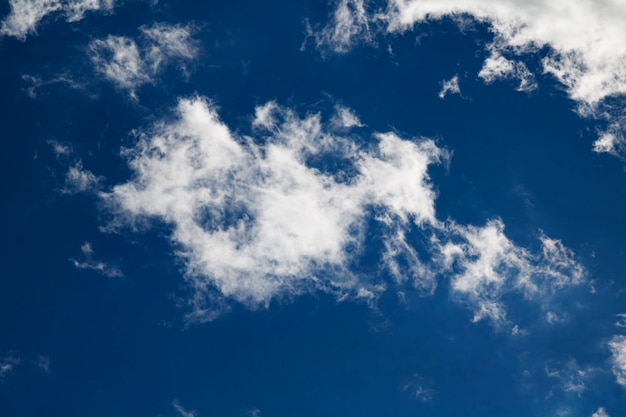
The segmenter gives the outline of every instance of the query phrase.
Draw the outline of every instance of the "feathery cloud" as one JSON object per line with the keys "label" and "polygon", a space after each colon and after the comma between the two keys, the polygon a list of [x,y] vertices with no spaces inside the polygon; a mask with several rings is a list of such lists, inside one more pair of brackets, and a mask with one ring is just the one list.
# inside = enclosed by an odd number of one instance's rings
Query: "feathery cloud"
{"label": "feathery cloud", "polygon": [[[209,304],[222,298],[233,299],[252,308],[268,305],[273,299],[293,296],[317,289],[335,294],[341,299],[348,297],[375,300],[388,285],[409,285],[428,295],[443,277],[450,277],[452,293],[475,309],[474,320],[488,319],[499,324],[508,323],[502,295],[515,292],[528,299],[545,299],[562,288],[583,283],[586,273],[560,241],[540,236],[541,252],[532,253],[507,239],[502,221],[495,219],[480,227],[439,221],[435,212],[436,193],[428,172],[431,167],[449,158],[448,152],[429,139],[406,140],[393,133],[373,133],[372,141],[366,137],[356,141],[343,122],[350,113],[348,125],[359,126],[353,113],[339,106],[327,124],[318,113],[302,117],[272,101],[256,108],[250,136],[234,134],[220,119],[214,106],[204,98],[180,99],[176,119],[159,122],[139,135],[137,144],[124,152],[135,176],[101,195],[107,204],[126,224],[135,224],[137,219],[154,219],[172,226],[171,240],[186,263],[186,279],[195,292],[190,319],[202,320],[215,315]],[[379,240],[381,273],[363,274],[357,266],[363,264],[364,238],[374,227]],[[424,237],[422,244],[407,236],[418,232]]]}
{"label": "feathery cloud", "polygon": [[[564,86],[570,98],[577,103],[579,114],[605,120],[610,126],[601,132],[594,146],[594,151],[612,153],[618,155],[626,152],[624,107],[623,100],[626,90],[626,45],[623,41],[626,36],[626,9],[621,1],[607,0],[592,2],[581,0],[568,1],[472,0],[387,0],[380,9],[373,9],[367,0],[343,0],[338,4],[327,25],[313,34],[317,47],[324,51],[329,49],[344,54],[356,43],[373,39],[373,33],[400,33],[410,30],[417,24],[450,17],[464,24],[466,15],[474,20],[487,25],[493,34],[493,41],[486,47],[490,55],[485,61],[479,76],[489,83],[502,78],[519,80],[518,90],[529,91],[537,87],[534,76],[521,60],[525,57],[540,53],[540,71],[551,75]],[[606,105],[610,98],[618,98],[623,104]]]}
{"label": "feathery cloud", "polygon": [[66,21],[71,22],[82,20],[87,11],[111,11],[114,7],[114,0],[9,0],[10,12],[3,20],[0,27],[0,36],[11,36],[23,41],[25,41],[28,35],[36,34],[37,28],[41,21],[49,15],[54,15],[60,13]]}

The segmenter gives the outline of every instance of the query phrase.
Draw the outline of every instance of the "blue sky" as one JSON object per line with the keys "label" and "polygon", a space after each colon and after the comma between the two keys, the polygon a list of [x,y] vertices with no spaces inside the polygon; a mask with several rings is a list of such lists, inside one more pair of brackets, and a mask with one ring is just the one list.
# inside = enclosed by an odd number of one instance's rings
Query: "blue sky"
{"label": "blue sky", "polygon": [[391,0],[178,2],[102,0],[4,0],[0,5],[0,125],[2,133],[0,328],[0,416],[304,417],[319,416],[615,417],[626,414],[626,324],[623,233],[626,196],[624,184],[626,61],[626,5],[621,1],[581,1]]}

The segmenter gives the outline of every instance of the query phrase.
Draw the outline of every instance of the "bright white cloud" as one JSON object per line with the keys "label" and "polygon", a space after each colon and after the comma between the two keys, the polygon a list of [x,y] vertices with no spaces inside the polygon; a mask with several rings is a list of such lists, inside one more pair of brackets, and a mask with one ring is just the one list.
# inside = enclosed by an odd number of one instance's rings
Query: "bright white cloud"
{"label": "bright white cloud", "polygon": [[520,80],[519,90],[528,90],[535,87],[534,77],[518,58],[541,51],[544,46],[551,51],[542,57],[540,71],[552,75],[564,85],[570,97],[578,103],[580,114],[597,116],[618,123],[619,134],[603,135],[594,146],[596,152],[614,152],[616,137],[623,143],[623,134],[626,124],[621,116],[623,107],[610,109],[601,108],[606,98],[626,95],[626,33],[626,5],[623,0],[602,0],[591,2],[584,0],[557,1],[483,0],[387,0],[383,9],[369,12],[366,0],[346,0],[339,3],[327,26],[318,32],[315,38],[320,46],[344,53],[358,40],[370,39],[373,25],[389,34],[411,30],[416,24],[448,17],[464,21],[460,16],[468,15],[489,26],[494,35],[493,42],[487,46],[491,56],[486,61],[479,75],[487,82],[502,78],[515,78]]}
{"label": "bright white cloud", "polygon": [[485,60],[483,66],[478,74],[479,77],[483,79],[485,83],[490,84],[497,80],[514,79],[520,81],[517,90],[520,91],[528,92],[537,88],[537,84],[534,76],[523,62],[508,59],[496,53]]}
{"label": "bright white cloud", "polygon": [[10,12],[3,20],[0,29],[0,35],[5,36],[12,36],[24,41],[28,35],[35,34],[40,23],[46,16],[59,13],[69,22],[77,21],[82,19],[86,11],[109,11],[113,9],[114,5],[114,0],[9,0]]}
{"label": "bright white cloud", "polygon": [[[368,294],[375,286],[361,285],[348,268],[351,252],[358,252],[368,205],[389,208],[401,221],[434,222],[433,193],[427,180],[427,167],[441,158],[443,153],[432,141],[412,142],[402,140],[393,134],[377,135],[377,145],[369,152],[358,151],[354,143],[325,132],[318,114],[300,120],[295,114],[272,103],[257,109],[256,130],[265,143],[256,145],[252,139],[237,137],[221,122],[211,104],[202,99],[180,100],[177,111],[180,119],[171,125],[157,125],[154,131],[144,135],[130,154],[130,164],[137,176],[133,181],[116,187],[107,197],[131,215],[158,217],[175,225],[173,239],[186,250],[182,251],[188,262],[188,272],[194,286],[200,290],[215,285],[222,294],[250,305],[267,304],[275,296],[299,293],[313,287],[325,287],[332,291]],[[340,154],[358,172],[354,177],[345,172],[327,172],[307,165],[307,160]]]}
{"label": "bright white cloud", "polygon": [[561,242],[541,236],[541,253],[532,254],[510,241],[504,233],[504,225],[501,220],[491,220],[483,227],[463,226],[452,223],[448,226],[448,236],[452,238],[440,247],[440,251],[445,268],[455,271],[452,278],[452,288],[457,294],[466,298],[475,308],[474,322],[489,318],[492,322],[503,324],[507,322],[505,308],[500,300],[504,292],[519,292],[529,298],[541,297],[545,298],[562,288],[581,284],[585,278],[585,272],[581,265],[573,260],[573,253],[563,246]]}
{"label": "bright white cloud", "polygon": [[613,372],[616,378],[618,384],[626,387],[626,336],[614,336],[608,344],[609,347],[612,354]]}
{"label": "bright white cloud", "polygon": [[[364,238],[372,224],[377,224],[381,246],[380,261],[397,286],[410,285],[425,293],[432,293],[440,276],[452,276],[452,291],[476,308],[475,321],[485,318],[504,323],[507,310],[499,298],[507,292],[518,292],[527,297],[549,297],[555,290],[584,281],[584,271],[561,242],[541,237],[542,251],[535,255],[515,245],[504,234],[502,221],[495,220],[482,227],[464,226],[438,220],[435,211],[436,194],[428,174],[429,167],[448,158],[448,153],[429,139],[405,140],[393,133],[374,133],[374,142],[366,146],[367,139],[356,140],[346,125],[362,125],[351,111],[339,106],[327,124],[318,113],[303,118],[273,102],[257,107],[251,130],[253,137],[235,134],[220,120],[213,104],[202,98],[179,100],[176,120],[156,123],[153,128],[140,134],[137,146],[124,152],[135,177],[101,195],[119,215],[133,225],[137,219],[158,219],[172,226],[172,240],[187,265],[187,280],[196,293],[194,300],[195,318],[201,320],[215,313],[205,302],[218,296],[233,299],[252,307],[269,304],[273,299],[319,289],[336,294],[339,298],[352,297],[375,299],[388,284],[379,276],[364,276],[354,271],[361,260]],[[413,231],[425,237],[426,246],[408,238]]]}
{"label": "bright white cloud", "polygon": [[194,59],[199,51],[192,36],[193,26],[172,25],[161,23],[156,23],[151,26],[141,27],[142,38],[140,44],[128,37],[110,35],[105,38],[92,41],[88,48],[93,63],[97,71],[118,87],[129,91],[132,97],[135,97],[135,90],[142,85],[154,82],[155,78],[163,69],[166,65],[173,61],[179,63],[181,69],[185,70],[184,63]]}

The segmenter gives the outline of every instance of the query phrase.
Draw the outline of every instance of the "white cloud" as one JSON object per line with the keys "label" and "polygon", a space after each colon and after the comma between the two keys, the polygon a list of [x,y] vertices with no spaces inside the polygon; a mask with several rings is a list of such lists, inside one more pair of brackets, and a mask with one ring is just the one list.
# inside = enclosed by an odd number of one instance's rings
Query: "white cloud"
{"label": "white cloud", "polygon": [[504,225],[500,219],[490,221],[483,227],[463,226],[452,223],[448,226],[451,239],[440,247],[440,251],[444,266],[454,271],[451,288],[457,294],[463,297],[475,307],[474,321],[488,319],[495,323],[507,324],[506,311],[500,297],[506,292],[519,292],[529,298],[539,297],[546,298],[560,288],[581,284],[585,278],[585,272],[581,265],[573,260],[573,253],[562,245],[560,241],[541,236],[542,249],[539,254],[532,254],[510,241],[504,233]]}
{"label": "white cloud", "polygon": [[94,258],[94,252],[90,242],[86,242],[81,246],[82,260],[70,259],[70,262],[78,269],[95,271],[109,278],[119,277],[123,276],[122,271],[116,267]]}
{"label": "white cloud", "polygon": [[13,36],[24,41],[28,34],[32,34],[36,32],[36,28],[39,22],[47,15],[55,11],[59,10],[62,6],[59,0],[13,0],[9,2],[11,9],[9,15],[2,21],[2,25],[0,32],[2,35]]}
{"label": "white cloud", "polygon": [[461,92],[459,84],[459,80],[458,75],[454,75],[451,79],[442,81],[442,87],[438,95],[442,100],[449,94],[457,94],[461,95]]}
{"label": "white cloud", "polygon": [[404,284],[410,282],[413,286],[424,294],[432,294],[435,290],[437,286],[437,275],[432,266],[426,261],[421,260],[416,249],[406,239],[405,232],[401,229],[395,228],[395,230],[389,232],[383,239],[383,245],[382,260],[385,268],[397,284]]}
{"label": "white cloud", "polygon": [[89,48],[92,60],[97,70],[107,78],[118,86],[125,89],[133,90],[139,86],[151,81],[150,71],[140,54],[139,49],[134,40],[126,37],[109,35],[106,39],[101,39],[95,40],[90,44]]}
{"label": "white cloud", "polygon": [[[406,140],[393,133],[373,133],[374,142],[366,146],[367,138],[356,139],[341,121],[347,110],[339,106],[327,124],[318,113],[303,117],[272,102],[256,108],[250,136],[235,134],[220,120],[214,106],[204,98],[180,99],[175,120],[166,119],[140,134],[136,147],[124,151],[134,178],[101,195],[120,218],[134,225],[138,219],[158,219],[172,226],[171,240],[186,263],[186,278],[194,291],[192,319],[201,320],[216,316],[208,300],[223,308],[221,296],[255,307],[269,304],[274,298],[289,297],[319,288],[337,295],[339,299],[352,297],[374,300],[389,283],[376,274],[364,276],[354,267],[362,262],[363,242],[372,224],[377,225],[382,266],[400,287],[408,284],[427,294],[432,292],[441,276],[451,276],[452,291],[475,308],[475,320],[486,318],[498,323],[506,322],[506,309],[500,296],[515,291],[530,299],[548,297],[558,289],[584,281],[584,271],[561,242],[541,236],[541,253],[532,253],[515,245],[504,234],[502,221],[495,220],[480,228],[438,221],[435,211],[435,192],[428,173],[429,167],[447,159],[449,154],[429,139]],[[419,233],[426,243],[420,245],[410,233]]]}
{"label": "white cloud", "polygon": [[51,146],[54,153],[57,158],[64,157],[69,157],[73,153],[73,149],[71,145],[67,143],[63,143],[52,139],[46,142]]}
{"label": "white cloud", "polygon": [[340,105],[336,105],[334,115],[331,120],[331,124],[337,129],[344,128],[349,129],[355,127],[364,127],[357,115],[350,109],[346,107]]}
{"label": "white cloud", "polygon": [[626,327],[626,313],[621,313],[616,315],[617,321],[616,319],[615,326],[621,328]]}
{"label": "white cloud", "polygon": [[607,413],[603,407],[599,407],[597,411],[593,413],[591,417],[609,417],[608,413]]}
{"label": "white cloud", "polygon": [[114,5],[114,0],[9,0],[10,12],[3,20],[0,29],[0,35],[5,36],[12,36],[24,41],[28,35],[35,34],[40,23],[46,16],[59,12],[69,22],[74,22],[82,19],[86,11],[109,11],[113,9]]}
{"label": "white cloud", "polygon": [[70,194],[83,192],[94,191],[98,188],[101,178],[97,176],[90,171],[83,168],[82,162],[78,161],[70,167],[66,175],[65,181],[65,185],[61,192]]}
{"label": "white cloud", "polygon": [[64,2],[64,9],[66,16],[68,22],[72,22],[82,20],[86,12],[91,11],[108,11],[112,10],[115,4],[115,0],[72,0]]}
{"label": "white cloud", "polygon": [[329,48],[335,52],[342,53],[348,52],[353,45],[355,38],[360,37],[369,38],[369,17],[366,11],[365,5],[363,0],[340,0],[331,17],[331,21],[324,28],[319,31],[314,31],[308,26],[307,31],[308,37],[312,37],[317,47],[322,49]]}
{"label": "white cloud", "polygon": [[175,399],[172,404],[175,409],[179,414],[182,417],[196,417],[198,413],[194,410],[195,411],[187,411],[180,403],[178,399]]}
{"label": "white cloud", "polygon": [[[489,26],[494,36],[493,42],[487,47],[491,54],[481,70],[481,77],[488,82],[504,77],[520,79],[520,90],[535,88],[534,78],[528,69],[517,59],[549,48],[549,52],[540,60],[541,71],[553,76],[564,85],[571,99],[578,103],[580,114],[604,118],[617,124],[621,142],[626,124],[622,118],[623,105],[615,107],[603,106],[607,98],[626,95],[626,44],[623,40],[626,36],[626,8],[622,0],[602,0],[591,2],[584,0],[557,1],[483,0],[387,0],[383,9],[369,12],[365,0],[340,1],[328,25],[316,34],[318,45],[344,53],[358,40],[371,38],[372,26],[390,33],[409,31],[417,24],[448,17],[463,20],[461,16],[468,15]],[[615,136],[604,135],[593,147],[598,152],[612,152]]]}
{"label": "white cloud", "polygon": [[174,58],[190,60],[194,59],[198,53],[198,48],[195,41],[192,36],[194,30],[192,26],[178,25],[171,25],[163,23],[156,23],[151,26],[144,26],[140,28],[141,31],[150,42],[151,44],[147,53],[149,61],[153,67],[159,67],[167,61]]}
{"label": "white cloud", "polygon": [[89,46],[89,52],[96,71],[102,74],[118,87],[129,91],[132,97],[136,97],[135,90],[142,85],[154,82],[156,76],[172,61],[179,63],[181,70],[185,70],[184,63],[197,57],[198,49],[192,37],[193,26],[173,25],[162,23],[156,23],[151,26],[146,26],[139,28],[143,35],[141,44],[128,37],[110,35],[104,39],[98,39],[91,42]]}
{"label": "white cloud", "polygon": [[612,354],[613,372],[616,378],[618,384],[626,387],[626,336],[614,336],[608,344],[609,347]]}
{"label": "white cloud", "polygon": [[[378,134],[376,146],[369,152],[358,151],[354,143],[325,131],[318,114],[301,119],[292,112],[272,104],[257,109],[256,126],[265,143],[256,145],[252,140],[235,136],[219,119],[212,105],[203,99],[180,100],[177,111],[180,119],[172,124],[160,124],[142,138],[130,154],[129,162],[136,175],[133,181],[116,187],[106,198],[132,217],[149,216],[161,218],[174,225],[173,240],[184,249],[180,251],[188,260],[188,275],[193,286],[204,291],[215,285],[223,295],[250,305],[267,304],[276,296],[296,294],[318,286],[339,293],[371,294],[377,288],[372,283],[361,283],[348,268],[353,256],[358,256],[368,205],[392,212],[397,221],[434,222],[433,192],[427,179],[427,167],[441,158],[443,153],[432,141],[406,142],[393,134]],[[308,159],[340,155],[357,172],[353,175],[341,172],[328,173],[306,164]]]}
{"label": "white cloud", "polygon": [[490,84],[497,80],[515,79],[519,81],[517,89],[519,91],[529,92],[537,88],[537,84],[534,76],[523,62],[510,60],[495,52],[493,55],[486,59],[478,75],[485,83]]}
{"label": "white cloud", "polygon": [[626,140],[625,136],[626,122],[626,108],[623,115],[616,116],[615,114],[605,115],[605,117],[610,117],[612,121],[607,128],[598,131],[598,139],[593,144],[593,151],[599,153],[608,153],[615,156],[626,157]]}

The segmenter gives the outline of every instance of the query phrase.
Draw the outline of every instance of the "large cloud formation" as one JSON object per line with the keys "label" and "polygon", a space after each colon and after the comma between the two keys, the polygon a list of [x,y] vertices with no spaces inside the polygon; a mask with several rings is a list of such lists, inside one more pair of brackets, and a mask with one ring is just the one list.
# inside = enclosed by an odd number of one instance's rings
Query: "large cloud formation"
{"label": "large cloud formation", "polygon": [[431,139],[404,140],[394,133],[373,133],[364,137],[362,124],[351,110],[337,105],[335,114],[326,124],[319,113],[302,116],[273,102],[257,107],[249,135],[236,134],[220,120],[214,105],[204,98],[180,99],[174,120],[164,119],[139,135],[137,145],[125,151],[134,178],[101,195],[127,225],[155,218],[171,227],[171,240],[186,263],[186,277],[194,292],[190,319],[203,320],[214,318],[217,300],[232,299],[253,308],[270,303],[273,299],[292,296],[317,289],[329,292],[340,298],[352,297],[373,300],[389,285],[410,286],[426,294],[433,292],[441,278],[450,277],[450,291],[474,309],[474,320],[488,319],[499,325],[509,323],[501,296],[515,291],[527,299],[549,297],[556,290],[585,281],[583,268],[573,260],[573,254],[558,241],[541,236],[540,252],[532,253],[506,238],[503,223],[495,218],[483,226],[466,226],[438,219],[435,212],[436,193],[427,170],[450,156]]}
{"label": "large cloud formation", "polygon": [[552,75],[564,85],[570,97],[578,103],[578,111],[583,115],[608,119],[609,126],[594,144],[594,151],[616,153],[624,151],[624,129],[626,125],[623,105],[610,104],[607,100],[623,96],[626,92],[626,4],[621,0],[602,0],[591,2],[583,0],[559,1],[536,0],[532,1],[504,0],[385,0],[378,10],[372,1],[360,0],[340,0],[327,26],[312,34],[318,47],[330,49],[340,53],[348,51],[355,42],[365,39],[372,39],[377,28],[389,33],[400,33],[411,29],[417,24],[448,17],[461,18],[468,16],[479,22],[486,23],[494,34],[493,40],[487,47],[490,53],[479,75],[488,83],[498,78],[519,78],[521,91],[534,88],[535,82],[532,74],[521,60],[527,54],[541,53],[541,71]]}

